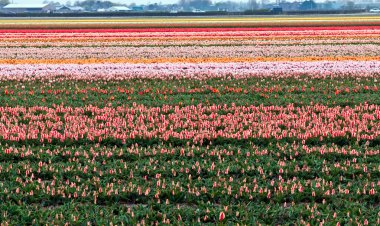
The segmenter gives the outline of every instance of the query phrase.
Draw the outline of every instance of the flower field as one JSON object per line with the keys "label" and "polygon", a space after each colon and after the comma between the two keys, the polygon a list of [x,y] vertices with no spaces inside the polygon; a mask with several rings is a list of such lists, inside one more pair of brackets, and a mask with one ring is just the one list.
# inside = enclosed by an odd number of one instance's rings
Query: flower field
{"label": "flower field", "polygon": [[341,16],[337,17],[284,18],[182,18],[92,19],[0,20],[0,225],[142,225],[146,224],[205,225],[380,225],[380,17]]}

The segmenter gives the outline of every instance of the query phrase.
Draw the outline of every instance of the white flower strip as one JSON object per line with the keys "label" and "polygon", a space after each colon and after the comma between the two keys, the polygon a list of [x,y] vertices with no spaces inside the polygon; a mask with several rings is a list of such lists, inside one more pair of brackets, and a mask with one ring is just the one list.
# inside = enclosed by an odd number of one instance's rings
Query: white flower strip
{"label": "white flower strip", "polygon": [[56,81],[67,80],[117,80],[140,79],[191,79],[202,80],[216,78],[231,78],[240,79],[252,77],[297,78],[328,78],[351,77],[358,78],[375,77],[379,77],[380,73],[380,61],[318,61],[314,62],[269,62],[247,63],[170,63],[144,64],[114,63],[94,64],[18,64],[14,65],[6,64],[0,64],[0,81],[15,80],[25,81],[30,80],[52,80]]}

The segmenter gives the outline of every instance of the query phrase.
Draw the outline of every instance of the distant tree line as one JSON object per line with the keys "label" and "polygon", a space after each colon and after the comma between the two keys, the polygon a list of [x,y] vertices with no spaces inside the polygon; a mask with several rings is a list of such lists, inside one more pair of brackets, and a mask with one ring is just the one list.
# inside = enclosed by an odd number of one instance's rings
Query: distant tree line
{"label": "distant tree line", "polygon": [[210,0],[179,0],[178,4],[183,7],[186,8],[204,8],[211,5],[212,3],[212,1]]}
{"label": "distant tree line", "polygon": [[116,4],[110,1],[106,1],[92,0],[86,0],[84,1],[76,1],[74,4],[74,6],[78,6],[82,7],[86,10],[90,10],[105,9],[109,8],[116,5],[120,5],[121,4]]}

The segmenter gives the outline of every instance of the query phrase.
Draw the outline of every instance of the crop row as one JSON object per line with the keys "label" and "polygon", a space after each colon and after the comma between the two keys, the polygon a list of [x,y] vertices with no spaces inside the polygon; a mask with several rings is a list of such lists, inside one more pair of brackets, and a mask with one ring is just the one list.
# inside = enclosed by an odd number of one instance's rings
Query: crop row
{"label": "crop row", "polygon": [[150,38],[154,37],[163,38],[210,37],[240,37],[263,38],[277,38],[295,36],[294,38],[300,37],[329,37],[331,38],[339,36],[343,39],[357,35],[363,35],[375,38],[379,33],[378,27],[363,27],[365,28],[355,27],[351,28],[341,27],[332,30],[329,26],[323,28],[308,28],[302,29],[298,28],[288,29],[277,29],[273,30],[263,29],[188,29],[169,29],[153,30],[149,29],[129,30],[122,30],[112,29],[114,30],[100,29],[95,31],[89,30],[28,30],[24,31],[12,30],[13,31],[0,30],[1,37],[5,39],[30,38],[50,38],[54,39],[61,38],[125,38],[142,37]]}
{"label": "crop row", "polygon": [[220,38],[216,37],[188,38],[157,38],[153,39],[149,38],[109,38],[105,39],[87,38],[79,38],[73,39],[69,38],[56,40],[43,38],[37,39],[30,38],[24,39],[18,39],[0,40],[0,47],[21,47],[19,48],[33,47],[43,48],[50,47],[102,47],[106,46],[113,47],[120,47],[167,46],[231,46],[264,45],[336,45],[340,44],[351,45],[363,45],[365,44],[380,45],[380,38],[376,37],[360,36],[355,37],[341,39],[340,37],[330,38],[321,37],[316,40],[314,37],[298,37],[292,40],[286,37],[274,39],[268,39],[264,38],[256,39],[248,37],[246,38]]}
{"label": "crop row", "polygon": [[57,32],[57,29],[64,29],[62,30],[72,29],[76,30],[81,29],[93,31],[97,31],[100,29],[148,29],[152,30],[161,28],[172,30],[173,28],[182,29],[186,28],[197,29],[244,29],[244,28],[251,29],[264,28],[265,30],[272,29],[293,29],[297,27],[301,29],[313,27],[321,27],[324,29],[327,27],[334,27],[332,28],[343,27],[351,28],[374,27],[378,29],[380,22],[378,17],[371,16],[357,20],[353,17],[320,17],[315,20],[315,19],[308,20],[304,18],[301,19],[289,20],[289,18],[262,20],[252,20],[252,18],[242,18],[231,20],[230,19],[213,21],[209,18],[204,18],[194,19],[184,18],[179,21],[173,21],[173,18],[167,19],[162,18],[158,21],[152,21],[148,19],[143,19],[139,21],[129,22],[131,21],[121,19],[115,20],[111,19],[95,20],[73,20],[69,21],[65,20],[54,20],[50,23],[48,19],[36,20],[25,20],[1,21],[0,29],[6,30],[8,33],[11,29],[17,31],[30,29],[47,30],[53,29],[53,32]]}
{"label": "crop row", "polygon": [[370,26],[366,26],[362,25],[363,26],[301,26],[293,27],[289,26],[279,27],[218,27],[218,26],[206,28],[198,28],[200,27],[188,28],[184,27],[180,28],[176,27],[168,28],[131,28],[117,29],[113,28],[83,29],[63,29],[65,28],[55,29],[1,29],[0,34],[16,34],[33,35],[37,33],[42,33],[48,35],[58,35],[62,33],[93,33],[93,35],[101,34],[105,33],[109,34],[116,33],[137,33],[135,32],[144,33],[169,32],[177,33],[180,32],[221,32],[225,33],[232,32],[245,32],[250,31],[263,32],[285,32],[289,31],[293,32],[324,31],[328,31],[332,32],[337,31],[356,31],[360,32],[362,30],[373,32],[376,32],[380,27],[374,25]]}
{"label": "crop row", "polygon": [[84,107],[90,105],[101,107],[108,106],[132,106],[134,102],[152,107],[159,107],[165,105],[176,105],[181,106],[192,105],[229,104],[234,103],[239,106],[258,105],[272,106],[270,105],[285,106],[292,103],[296,106],[305,106],[317,103],[331,107],[338,106],[348,106],[353,107],[364,103],[380,105],[379,94],[379,86],[376,77],[357,77],[314,79],[304,76],[297,78],[278,78],[274,76],[267,78],[260,77],[245,79],[178,80],[138,79],[106,81],[101,79],[95,80],[69,80],[59,79],[58,83],[52,80],[18,81],[3,81],[0,90],[0,101],[3,106],[15,107],[20,106],[29,107],[36,106],[47,106],[53,108],[57,105],[76,107]]}
{"label": "crop row", "polygon": [[[50,212],[65,206],[68,202],[83,203],[90,206],[99,205],[107,205],[106,212],[115,202],[125,207],[124,212],[114,212],[107,217],[126,215],[124,222],[137,222],[143,220],[149,222],[162,221],[165,211],[170,222],[176,221],[211,223],[219,221],[219,213],[224,212],[229,222],[252,222],[252,218],[261,223],[270,223],[281,220],[275,214],[266,218],[263,214],[271,208],[283,207],[290,208],[304,204],[305,209],[300,214],[288,215],[287,220],[303,216],[306,222],[316,222],[324,218],[330,222],[338,221],[347,223],[354,220],[364,223],[374,224],[379,221],[375,208],[379,201],[380,171],[378,159],[379,150],[331,146],[311,147],[298,144],[276,143],[263,148],[253,145],[242,148],[231,146],[213,146],[201,147],[193,146],[173,147],[162,145],[147,147],[141,147],[136,144],[129,147],[117,148],[109,148],[97,145],[93,146],[74,146],[70,147],[56,146],[37,147],[29,146],[18,147],[12,146],[1,146],[0,159],[3,163],[0,168],[0,175],[8,180],[0,181],[0,198],[9,204],[33,206],[38,205]],[[138,214],[140,207],[157,207],[155,214]],[[54,213],[51,219],[57,222],[67,221],[72,222],[85,220],[66,217],[54,217]],[[352,206],[342,212],[338,210],[348,204],[343,200],[349,200]],[[184,208],[194,212],[194,216],[186,216],[186,212],[179,210]],[[336,206],[329,215],[326,211],[331,205]],[[31,223],[31,218],[21,218]],[[46,221],[37,216],[35,220]],[[69,213],[76,216],[75,211]],[[12,211],[10,207],[7,212]]]}
{"label": "crop row", "polygon": [[90,58],[94,59],[121,58],[133,59],[166,58],[207,58],[216,57],[221,58],[226,57],[237,58],[242,57],[246,58],[265,57],[278,57],[282,58],[303,57],[313,56],[311,57],[346,56],[379,56],[380,46],[371,44],[353,45],[322,45],[300,46],[221,46],[189,46],[143,47],[125,47],[121,46],[117,47],[90,47],[92,48],[80,47],[71,48],[63,47],[56,47],[36,48],[32,47],[26,48],[0,48],[1,54],[0,59],[82,59]]}
{"label": "crop row", "polygon": [[379,61],[326,61],[306,62],[302,61],[300,62],[268,62],[246,63],[204,63],[200,64],[182,63],[136,64],[125,63],[81,64],[6,64],[0,65],[0,80],[4,81],[13,80],[23,81],[44,80],[54,80],[58,81],[65,80],[105,80],[109,81],[114,80],[143,79],[191,79],[202,80],[215,78],[234,79],[257,78],[296,78],[305,77],[311,79],[318,79],[341,78],[347,77],[356,78],[377,78],[379,73],[380,65]]}
{"label": "crop row", "polygon": [[166,105],[154,108],[134,104],[132,107],[100,108],[93,106],[78,108],[59,106],[55,108],[41,107],[0,107],[0,135],[3,141],[42,143],[82,141],[107,143],[108,141],[125,143],[128,139],[159,139],[166,140],[173,139],[186,140],[198,143],[220,139],[245,140],[253,139],[296,140],[333,140],[345,143],[352,141],[377,141],[380,134],[380,107],[376,105],[364,105],[352,107],[328,107],[321,105],[298,107],[291,105],[282,107],[278,106],[233,106],[222,105],[201,106],[187,106],[183,107]]}
{"label": "crop row", "polygon": [[340,44],[378,44],[379,31],[375,29],[359,30],[312,30],[272,31],[213,31],[205,32],[201,31],[187,32],[146,32],[142,31],[106,33],[100,30],[98,33],[90,32],[82,32],[74,33],[70,32],[62,33],[45,33],[42,31],[39,33],[0,33],[1,40],[0,46],[7,47],[27,47],[34,46],[38,47],[59,46],[69,47],[78,46],[167,46],[174,45],[189,46],[220,45],[302,45],[325,44],[323,45]]}

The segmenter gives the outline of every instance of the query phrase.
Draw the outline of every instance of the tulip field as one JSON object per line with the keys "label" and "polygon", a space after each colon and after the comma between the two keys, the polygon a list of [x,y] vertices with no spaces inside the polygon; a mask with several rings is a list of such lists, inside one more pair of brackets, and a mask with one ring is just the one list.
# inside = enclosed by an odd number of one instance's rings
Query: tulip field
{"label": "tulip field", "polygon": [[380,225],[380,16],[346,17],[276,18],[208,18],[84,19],[0,20],[0,225],[280,225]]}

